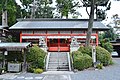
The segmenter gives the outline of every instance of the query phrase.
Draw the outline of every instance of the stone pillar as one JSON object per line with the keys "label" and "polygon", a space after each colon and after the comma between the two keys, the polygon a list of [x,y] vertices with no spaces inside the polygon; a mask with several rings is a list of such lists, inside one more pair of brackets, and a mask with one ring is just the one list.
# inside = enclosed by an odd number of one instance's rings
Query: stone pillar
{"label": "stone pillar", "polygon": [[26,59],[26,54],[27,50],[25,49],[22,50],[24,61],[23,59],[22,71],[22,72],[26,72],[27,68]]}

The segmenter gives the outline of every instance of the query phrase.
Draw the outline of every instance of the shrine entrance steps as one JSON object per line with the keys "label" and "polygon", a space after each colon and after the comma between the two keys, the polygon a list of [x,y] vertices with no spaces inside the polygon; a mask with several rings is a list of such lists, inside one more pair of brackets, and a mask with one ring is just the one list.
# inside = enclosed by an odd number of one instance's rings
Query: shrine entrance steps
{"label": "shrine entrance steps", "polygon": [[48,52],[48,54],[46,62],[46,71],[71,71],[70,57],[69,52]]}

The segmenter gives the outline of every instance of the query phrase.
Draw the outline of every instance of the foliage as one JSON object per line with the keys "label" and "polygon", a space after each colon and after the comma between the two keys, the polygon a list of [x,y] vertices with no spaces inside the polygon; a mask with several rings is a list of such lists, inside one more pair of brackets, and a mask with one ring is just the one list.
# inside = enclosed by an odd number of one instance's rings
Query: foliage
{"label": "foliage", "polygon": [[111,53],[112,51],[113,53],[113,47],[111,43],[109,42],[105,42],[105,40],[104,40],[102,41],[101,42],[101,46],[107,50],[107,51]]}
{"label": "foliage", "polygon": [[[0,3],[0,10],[2,11],[1,13],[0,11],[1,15],[2,13],[3,11],[7,10],[8,14],[8,24],[9,26],[13,25],[16,21],[16,12],[17,14],[16,9],[16,5],[17,5],[15,1],[11,0],[1,0]],[[3,16],[0,16],[0,18],[1,17]]]}
{"label": "foliage", "polygon": [[[1,10],[0,15],[2,15],[3,11],[7,10],[8,16],[8,26],[13,26],[11,25],[15,24],[16,20],[16,18],[19,18],[20,12],[21,9],[19,5],[18,6],[15,0],[1,0],[0,3],[0,12]],[[0,16],[0,22],[2,22],[1,19],[2,21],[2,16]],[[18,7],[19,7],[19,8],[18,9]]]}
{"label": "foliage", "polygon": [[11,51],[7,53],[9,54],[6,56],[6,58],[8,62],[15,61],[23,62],[23,54],[21,52],[15,51]]}
{"label": "foliage", "polygon": [[[24,6],[23,12],[22,12],[24,17],[31,18],[29,17],[40,18],[52,18],[53,16],[53,12],[54,8],[52,6],[51,8],[52,0],[36,0],[34,3],[33,0],[21,0],[22,4],[23,2],[23,8]],[[35,4],[34,7],[34,13],[33,10],[33,4]]]}
{"label": "foliage", "polygon": [[6,39],[7,42],[15,42],[16,40],[16,38],[11,35],[8,35]]}
{"label": "foliage", "polygon": [[[101,61],[99,62],[103,63],[104,66],[110,65],[112,62],[111,54],[105,49],[101,47],[97,46],[96,49],[96,51],[97,61]],[[92,47],[81,47],[77,50],[84,54],[87,54],[91,56],[92,58]]]}
{"label": "foliage", "polygon": [[112,30],[114,29],[109,26],[111,28],[109,30],[104,32],[105,33],[100,34],[100,39],[99,40],[105,39],[109,39],[111,42],[111,40],[115,40],[117,38],[117,34],[115,34],[114,30]]}
{"label": "foliage", "polygon": [[30,62],[31,63],[31,67],[34,68],[44,68],[44,60],[46,53],[41,49],[37,46],[32,46],[34,47],[30,48],[30,51],[27,55],[27,62]]}
{"label": "foliage", "polygon": [[[87,7],[90,7],[90,15],[89,12],[86,10],[89,16],[88,29],[87,33],[86,46],[90,46],[90,43],[92,31],[94,19],[94,15],[95,7],[97,8],[97,6],[102,6],[107,5],[107,4],[109,0],[83,0],[83,3],[85,6],[87,10]],[[97,11],[97,9],[95,10]],[[105,19],[104,17],[103,19]],[[106,10],[107,10],[107,9],[106,8]],[[98,12],[96,12],[96,13],[97,13]],[[103,15],[104,15],[104,14],[103,13]]]}
{"label": "foliage", "polygon": [[104,66],[110,65],[112,61],[111,55],[108,51],[103,48],[98,46],[97,48],[96,46],[96,49],[97,61],[101,61],[99,62],[103,63]]}
{"label": "foliage", "polygon": [[34,69],[34,73],[39,74],[43,72],[43,69],[37,68],[38,69]]}
{"label": "foliage", "polygon": [[52,4],[52,0],[40,0],[38,4],[38,7],[36,13],[36,17],[39,18],[53,18],[53,12],[54,8],[50,6]]}
{"label": "foliage", "polygon": [[73,0],[56,0],[57,5],[56,5],[59,12],[60,14],[61,12],[61,19],[64,15],[67,19],[68,18],[68,14],[71,13],[71,14],[76,12],[77,11],[73,8],[78,7],[78,2],[76,2]]}
{"label": "foliage", "polygon": [[82,70],[88,68],[92,66],[92,58],[87,54],[83,54],[79,51],[74,52],[72,53],[73,55],[73,65],[75,69]]}
{"label": "foliage", "polygon": [[103,68],[103,64],[101,63],[99,64],[98,65],[97,63],[96,68],[101,69]]}
{"label": "foliage", "polygon": [[34,68],[32,68],[31,64],[27,69],[28,72],[33,73],[34,72]]}
{"label": "foliage", "polygon": [[0,67],[0,76],[2,73],[2,69]]}
{"label": "foliage", "polygon": [[4,57],[3,54],[0,53],[0,61],[2,61]]}
{"label": "foliage", "polygon": [[90,46],[84,47],[82,46],[77,50],[84,54],[88,54],[88,55],[92,56],[92,47]]}

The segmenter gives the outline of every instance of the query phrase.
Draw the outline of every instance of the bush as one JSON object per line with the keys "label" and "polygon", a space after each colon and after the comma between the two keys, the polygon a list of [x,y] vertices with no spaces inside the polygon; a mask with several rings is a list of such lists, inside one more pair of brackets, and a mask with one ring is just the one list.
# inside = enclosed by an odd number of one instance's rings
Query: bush
{"label": "bush", "polygon": [[101,63],[99,64],[98,65],[97,63],[96,68],[101,69],[103,68],[103,64]]}
{"label": "bush", "polygon": [[[105,49],[101,47],[97,46],[96,49],[96,51],[97,61],[101,61],[99,62],[103,63],[104,67],[105,66],[109,65],[113,63],[112,61],[111,54]],[[92,47],[80,47],[78,50],[85,54],[87,54],[91,56],[92,58]]]}
{"label": "bush", "polygon": [[113,52],[113,47],[111,43],[108,41],[110,40],[104,39],[100,41],[101,45],[101,47],[102,47],[109,51],[110,53]]}
{"label": "bush", "polygon": [[88,68],[92,66],[92,58],[87,54],[83,54],[79,51],[75,51],[77,52],[73,52],[73,66],[75,69],[82,70]]}
{"label": "bush", "polygon": [[3,54],[0,53],[0,61],[2,61],[4,57]]}
{"label": "bush", "polygon": [[43,70],[44,66],[44,60],[46,53],[41,49],[37,46],[33,46],[35,47],[30,48],[30,51],[27,55],[27,62],[30,63],[31,63],[30,66],[32,68],[36,68],[34,69],[38,68],[42,68]]}
{"label": "bush", "polygon": [[43,72],[43,69],[37,68],[38,69],[34,69],[34,73],[39,74]]}
{"label": "bush", "polygon": [[107,52],[111,52],[109,53],[113,52],[113,47],[111,43],[110,42],[105,42],[107,43],[104,43],[103,47],[107,50],[109,51]]}
{"label": "bush", "polygon": [[84,47],[82,46],[77,50],[84,54],[88,54],[88,55],[92,56],[92,47],[91,46],[87,47]]}
{"label": "bush", "polygon": [[23,54],[19,51],[12,51],[8,52],[8,55],[6,57],[7,61],[9,62],[17,60],[17,61],[22,62],[23,62]]}
{"label": "bush", "polygon": [[31,73],[35,72],[34,71],[34,68],[30,67],[28,67],[27,71]]}
{"label": "bush", "polygon": [[105,49],[104,48],[97,46],[99,47],[96,47],[97,60],[101,62],[101,64],[102,62],[104,66],[110,65],[112,62],[111,54]]}

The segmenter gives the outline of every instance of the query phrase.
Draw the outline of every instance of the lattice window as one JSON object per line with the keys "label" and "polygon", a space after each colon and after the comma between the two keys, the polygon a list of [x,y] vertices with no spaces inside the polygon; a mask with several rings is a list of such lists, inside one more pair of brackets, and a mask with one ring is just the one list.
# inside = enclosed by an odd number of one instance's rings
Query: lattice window
{"label": "lattice window", "polygon": [[33,31],[22,31],[22,34],[33,34]]}
{"label": "lattice window", "polygon": [[73,34],[79,34],[84,33],[84,31],[72,31]]}
{"label": "lattice window", "polygon": [[46,34],[46,31],[34,31],[34,34]]}
{"label": "lattice window", "polygon": [[60,34],[71,34],[71,31],[60,31]]}
{"label": "lattice window", "polygon": [[96,31],[92,31],[92,33],[96,33]]}
{"label": "lattice window", "polygon": [[51,34],[58,34],[58,31],[49,31],[46,33]]}

